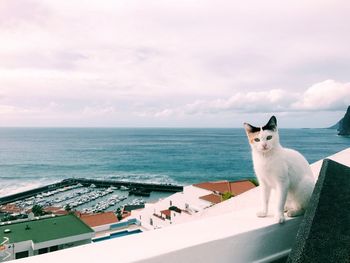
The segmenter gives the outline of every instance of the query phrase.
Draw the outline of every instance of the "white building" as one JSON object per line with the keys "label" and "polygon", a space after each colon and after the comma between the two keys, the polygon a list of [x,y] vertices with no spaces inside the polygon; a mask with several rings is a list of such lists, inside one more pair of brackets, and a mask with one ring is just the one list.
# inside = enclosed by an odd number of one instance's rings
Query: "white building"
{"label": "white building", "polygon": [[42,218],[37,218],[23,222],[15,223],[2,223],[0,226],[0,262],[15,259],[27,257],[46,253],[85,244],[91,243],[91,238],[93,237],[94,233],[92,229],[74,215],[68,214],[70,215],[48,217]]}
{"label": "white building", "polygon": [[230,182],[226,181],[208,182],[186,186],[184,187],[183,192],[176,193],[155,203],[147,203],[143,209],[135,210],[131,212],[131,218],[134,218],[140,221],[143,228],[150,230],[165,227],[171,225],[190,221],[196,218],[193,215],[202,213],[206,209],[214,205],[223,201],[222,196],[225,192],[229,192],[233,194],[238,195],[246,191],[255,187],[250,181],[246,181]]}
{"label": "white building", "polygon": [[[192,214],[199,212],[212,205],[212,203],[204,200],[199,199],[200,196],[206,195],[211,193],[210,191],[203,189],[198,188],[191,185],[184,187],[183,192],[179,192],[172,195],[157,202],[153,203],[146,203],[145,208],[137,210],[133,210],[130,217],[135,218],[141,222],[142,227],[149,230],[161,228],[172,224],[181,221],[185,221],[189,219]],[[170,220],[166,219],[167,215],[165,211],[170,207],[175,206],[184,212],[180,213],[171,210]]]}

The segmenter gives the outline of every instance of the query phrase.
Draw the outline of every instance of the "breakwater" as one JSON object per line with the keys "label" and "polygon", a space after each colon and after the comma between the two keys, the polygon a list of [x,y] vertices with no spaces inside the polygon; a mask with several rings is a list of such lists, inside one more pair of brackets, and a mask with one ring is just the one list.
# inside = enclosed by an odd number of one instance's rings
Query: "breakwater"
{"label": "breakwater", "polygon": [[11,195],[0,197],[0,205],[6,204],[34,196],[38,194],[46,192],[73,185],[80,184],[86,187],[89,186],[94,185],[97,187],[108,187],[113,186],[119,189],[124,189],[130,193],[138,193],[141,195],[146,195],[153,191],[164,192],[179,192],[183,191],[183,186],[168,184],[159,184],[143,183],[129,182],[109,180],[88,179],[82,178],[69,178],[61,181],[57,183],[51,184],[37,188],[22,192]]}

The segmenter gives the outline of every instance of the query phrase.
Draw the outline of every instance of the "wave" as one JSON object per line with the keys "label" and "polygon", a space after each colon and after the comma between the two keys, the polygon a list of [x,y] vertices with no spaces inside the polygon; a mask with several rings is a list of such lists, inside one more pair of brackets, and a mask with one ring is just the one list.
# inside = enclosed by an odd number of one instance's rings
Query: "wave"
{"label": "wave", "polygon": [[105,178],[108,179],[129,182],[151,183],[160,184],[172,184],[179,185],[179,182],[178,182],[172,178],[167,175],[162,174],[140,173],[119,173],[115,175],[111,175]]}
{"label": "wave", "polygon": [[58,181],[56,180],[43,179],[29,180],[17,179],[15,179],[11,178],[11,180],[5,179],[7,180],[3,180],[3,178],[0,178],[0,197],[11,195],[17,193],[18,193],[29,190],[49,184],[56,182]]}
{"label": "wave", "polygon": [[0,176],[0,181],[4,180],[9,181],[28,180],[37,180],[38,178],[38,176],[32,175],[34,176],[28,175],[24,175],[22,176]]}

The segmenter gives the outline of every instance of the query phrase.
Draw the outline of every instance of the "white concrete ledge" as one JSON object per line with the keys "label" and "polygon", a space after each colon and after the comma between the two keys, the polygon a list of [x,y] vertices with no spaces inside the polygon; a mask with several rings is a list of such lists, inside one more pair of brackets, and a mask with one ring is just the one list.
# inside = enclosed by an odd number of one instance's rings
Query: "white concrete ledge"
{"label": "white concrete ledge", "polygon": [[25,259],[17,262],[32,262],[39,263],[73,261],[94,262],[109,261],[114,258],[120,262],[203,262],[226,262],[246,262],[265,262],[263,258],[280,257],[282,251],[289,251],[299,224],[300,218],[289,220],[283,225],[274,224],[273,217],[262,218],[256,218],[254,209],[247,209],[238,213],[229,213],[158,230],[92,244]]}

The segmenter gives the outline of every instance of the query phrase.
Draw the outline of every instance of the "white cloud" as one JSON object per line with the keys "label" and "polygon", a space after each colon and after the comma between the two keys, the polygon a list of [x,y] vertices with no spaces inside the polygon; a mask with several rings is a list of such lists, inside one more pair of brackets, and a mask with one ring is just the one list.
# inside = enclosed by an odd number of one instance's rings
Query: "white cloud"
{"label": "white cloud", "polygon": [[316,84],[307,89],[303,93],[299,93],[291,91],[279,90],[270,90],[264,91],[243,93],[239,92],[227,99],[203,100],[199,100],[174,109],[164,109],[154,113],[154,116],[162,116],[190,114],[220,114],[224,112],[258,113],[281,112],[290,112],[301,111],[305,112],[314,111],[343,111],[350,103],[350,83],[342,83],[331,80],[327,80]]}
{"label": "white cloud", "polygon": [[35,112],[35,110],[12,106],[10,105],[0,105],[0,115],[9,115],[16,114],[14,115],[23,114],[27,114]]}
{"label": "white cloud", "polygon": [[87,116],[90,117],[103,116],[116,114],[118,112],[114,106],[108,106],[104,107],[96,106],[87,106],[82,110],[82,114]]}
{"label": "white cloud", "polygon": [[299,100],[292,105],[292,109],[299,110],[310,111],[327,110],[334,111],[338,110],[340,111],[346,109],[347,106],[350,105],[350,83],[343,83],[337,82],[333,80],[326,80],[326,81],[318,83],[312,86],[305,91]]}
{"label": "white cloud", "polygon": [[156,117],[168,117],[174,114],[174,110],[168,109],[166,109],[160,112],[158,112],[153,115]]}

